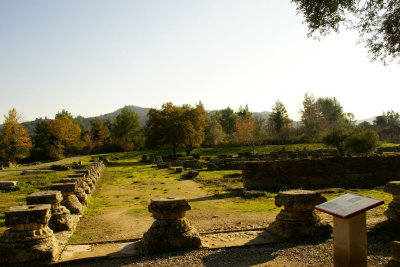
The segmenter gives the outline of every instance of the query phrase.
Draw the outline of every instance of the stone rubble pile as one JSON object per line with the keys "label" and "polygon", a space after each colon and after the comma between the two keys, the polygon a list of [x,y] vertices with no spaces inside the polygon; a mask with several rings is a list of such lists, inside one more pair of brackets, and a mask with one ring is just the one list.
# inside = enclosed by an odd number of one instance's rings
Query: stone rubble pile
{"label": "stone rubble pile", "polygon": [[95,190],[96,185],[105,169],[104,161],[100,161],[79,170],[51,186],[53,191],[47,191],[35,192],[26,197],[27,205],[9,207],[5,212],[5,226],[11,229],[6,230],[0,240],[0,265],[5,264],[21,264],[25,263],[34,264],[47,264],[56,261],[66,245],[69,238],[73,233],[79,220],[83,211],[83,205],[86,205],[88,196]]}

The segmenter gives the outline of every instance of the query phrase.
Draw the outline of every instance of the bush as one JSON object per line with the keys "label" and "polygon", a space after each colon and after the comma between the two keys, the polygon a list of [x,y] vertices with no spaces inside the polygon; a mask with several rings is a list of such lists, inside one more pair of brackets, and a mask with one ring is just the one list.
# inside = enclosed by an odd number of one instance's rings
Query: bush
{"label": "bush", "polygon": [[365,130],[358,133],[355,133],[347,137],[344,141],[344,147],[347,152],[352,153],[364,153],[369,154],[375,150],[378,144],[379,138],[378,134],[372,130]]}
{"label": "bush", "polygon": [[342,130],[335,130],[325,136],[322,141],[325,145],[332,146],[338,149],[339,153],[342,155],[344,155],[344,143],[345,139],[349,136]]}

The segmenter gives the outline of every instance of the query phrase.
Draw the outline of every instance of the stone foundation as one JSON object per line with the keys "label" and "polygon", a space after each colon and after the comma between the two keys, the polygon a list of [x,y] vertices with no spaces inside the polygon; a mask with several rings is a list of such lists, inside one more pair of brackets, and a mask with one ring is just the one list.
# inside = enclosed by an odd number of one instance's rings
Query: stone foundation
{"label": "stone foundation", "polygon": [[243,163],[242,175],[244,185],[247,190],[261,190],[274,191],[301,188],[306,189],[335,187],[348,188],[369,188],[384,185],[389,181],[400,179],[400,155],[395,156],[381,157],[336,157],[321,159],[305,159],[282,161],[270,161],[248,162]]}
{"label": "stone foundation", "polygon": [[72,227],[71,216],[70,211],[64,206],[60,205],[63,198],[60,191],[44,191],[30,194],[26,199],[28,205],[41,204],[51,204],[51,217],[49,222],[49,226],[54,232],[60,231],[71,230],[73,226]]}
{"label": "stone foundation", "polygon": [[284,207],[277,216],[275,222],[271,223],[268,229],[272,232],[282,237],[287,238],[318,237],[329,236],[332,230],[329,225],[320,223],[320,219],[314,211],[314,206],[326,201],[326,199],[316,192],[304,190],[293,190],[289,191],[281,192],[275,197],[275,204],[279,207],[284,206]]}
{"label": "stone foundation", "polygon": [[156,220],[149,229],[143,236],[143,251],[146,253],[156,253],[174,250],[199,248],[201,245],[201,241],[200,236],[197,230],[193,228],[189,221],[185,217],[185,212],[191,209],[189,204],[185,198],[179,197],[174,198],[167,198],[153,199],[148,209]]}
{"label": "stone foundation", "polygon": [[389,181],[385,186],[384,191],[393,195],[393,200],[388,204],[388,208],[384,213],[387,218],[391,221],[400,222],[400,181]]}
{"label": "stone foundation", "polygon": [[39,205],[30,205],[9,207],[5,212],[5,226],[11,228],[4,232],[0,240],[0,263],[8,263],[35,262],[38,264],[52,262],[59,254],[61,252],[58,247],[52,230],[48,227],[48,223],[51,216],[51,205],[47,204],[43,204]]}

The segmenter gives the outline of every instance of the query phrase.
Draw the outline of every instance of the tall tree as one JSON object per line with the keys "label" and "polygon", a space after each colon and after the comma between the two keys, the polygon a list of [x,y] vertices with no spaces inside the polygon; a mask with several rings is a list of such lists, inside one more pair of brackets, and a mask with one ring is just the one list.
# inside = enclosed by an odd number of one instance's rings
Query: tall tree
{"label": "tall tree", "polygon": [[229,107],[226,108],[221,110],[220,111],[220,123],[225,133],[229,135],[233,134],[236,130],[236,120],[237,116],[233,110]]}
{"label": "tall tree", "polygon": [[68,154],[76,152],[77,148],[81,147],[81,128],[79,124],[67,110],[63,110],[55,115],[55,119],[51,121],[48,127],[48,131],[49,139],[54,146],[61,155],[64,156],[64,153]]}
{"label": "tall tree", "polygon": [[110,142],[110,131],[108,127],[106,122],[102,119],[98,118],[95,118],[90,121],[90,139],[93,147],[97,149],[99,149],[103,148],[106,144]]}
{"label": "tall tree", "polygon": [[121,112],[115,119],[113,123],[112,131],[112,135],[115,142],[123,149],[127,151],[132,150],[136,146],[140,147],[143,143],[143,130],[139,122],[139,116],[133,111],[126,106],[121,110]]}
{"label": "tall tree", "polygon": [[235,135],[238,141],[247,145],[252,145],[254,151],[254,147],[256,142],[256,123],[253,117],[243,116],[244,117],[239,117],[236,121],[236,127],[237,131],[236,131]]}
{"label": "tall tree", "polygon": [[217,110],[217,113],[213,115],[207,115],[206,120],[205,135],[204,144],[207,145],[214,146],[219,144],[223,142],[225,137],[225,134],[223,130],[218,117],[219,117],[219,113]]}
{"label": "tall tree", "polygon": [[341,26],[358,30],[360,36],[360,40],[369,50],[372,60],[380,60],[385,63],[393,59],[400,60],[400,5],[399,0],[387,0],[383,1],[369,0],[362,1],[352,0],[329,0],[324,1],[318,0],[292,0],[297,6],[298,12],[304,15],[305,21],[309,28],[309,36],[318,33],[322,35],[329,34],[331,31],[338,32]]}
{"label": "tall tree", "polygon": [[275,134],[280,134],[282,133],[284,129],[288,129],[289,125],[291,122],[288,115],[287,111],[283,103],[278,100],[275,103],[274,107],[272,108],[272,112],[269,118],[269,123]]}
{"label": "tall tree", "polygon": [[0,135],[0,156],[6,160],[10,161],[15,162],[20,159],[27,158],[30,154],[30,150],[33,146],[29,135],[27,129],[22,126],[19,122],[20,117],[14,108],[10,110],[8,116],[5,116],[5,122],[3,126],[3,129]]}
{"label": "tall tree", "polygon": [[147,145],[152,148],[162,147],[166,146],[172,148],[175,157],[178,148],[183,148],[188,155],[191,150],[200,145],[204,139],[204,128],[206,124],[206,120],[204,108],[200,105],[198,105],[194,108],[188,105],[183,105],[182,107],[176,106],[170,102],[163,105],[161,110],[155,109],[150,109],[148,113],[148,120],[145,128]]}
{"label": "tall tree", "polygon": [[303,102],[303,108],[300,112],[301,114],[301,118],[306,135],[307,135],[313,139],[318,139],[322,135],[331,133],[333,131],[343,130],[347,128],[352,127],[354,123],[354,115],[350,113],[344,113],[342,107],[339,102],[336,98],[320,97],[317,99],[311,94],[305,94]]}

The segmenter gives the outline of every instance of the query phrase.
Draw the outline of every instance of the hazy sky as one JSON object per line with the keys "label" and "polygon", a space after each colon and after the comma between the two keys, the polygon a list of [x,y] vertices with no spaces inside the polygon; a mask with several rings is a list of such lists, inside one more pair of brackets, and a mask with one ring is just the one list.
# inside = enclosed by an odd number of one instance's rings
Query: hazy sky
{"label": "hazy sky", "polygon": [[355,44],[358,36],[352,32],[345,32],[316,41],[307,37],[307,28],[301,15],[296,15],[295,5],[285,0],[85,0],[0,0],[0,115],[6,115],[14,106],[26,121],[45,116],[52,118],[59,110],[66,109],[74,115],[94,116],[111,112],[126,105],[157,108],[169,101],[179,105],[187,103],[193,105],[202,100],[207,110],[220,109],[229,106],[236,110],[241,105],[248,104],[251,111],[269,111],[277,99],[284,103],[292,119],[298,119],[303,97],[306,92],[319,96],[336,97],[344,107],[344,111],[354,113],[358,120],[378,115],[389,109],[400,111],[400,65],[394,63],[386,67],[380,62],[371,63],[363,46]]}

